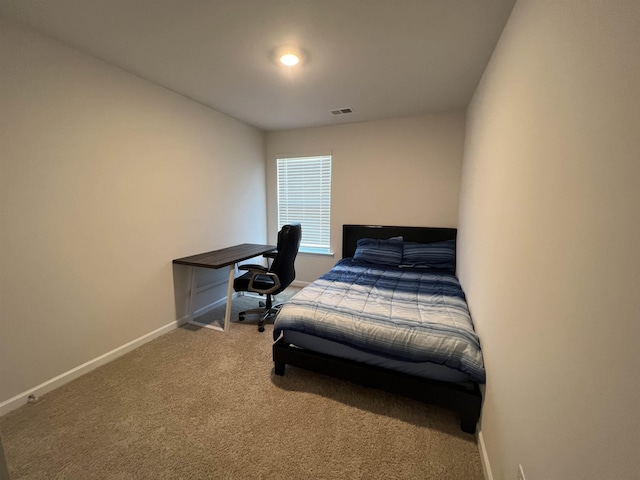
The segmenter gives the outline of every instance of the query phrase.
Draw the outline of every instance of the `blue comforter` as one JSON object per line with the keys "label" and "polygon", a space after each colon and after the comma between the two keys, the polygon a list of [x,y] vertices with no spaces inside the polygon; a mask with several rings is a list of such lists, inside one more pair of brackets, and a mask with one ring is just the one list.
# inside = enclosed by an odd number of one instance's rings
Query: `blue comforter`
{"label": "blue comforter", "polygon": [[408,362],[431,362],[444,365],[465,373],[477,383],[485,383],[485,373],[479,340],[474,331],[464,294],[456,277],[447,270],[422,270],[382,266],[355,262],[351,259],[343,259],[336,264],[333,269],[302,290],[283,306],[275,321],[274,338],[278,338],[283,330],[298,331],[350,346],[370,353]]}

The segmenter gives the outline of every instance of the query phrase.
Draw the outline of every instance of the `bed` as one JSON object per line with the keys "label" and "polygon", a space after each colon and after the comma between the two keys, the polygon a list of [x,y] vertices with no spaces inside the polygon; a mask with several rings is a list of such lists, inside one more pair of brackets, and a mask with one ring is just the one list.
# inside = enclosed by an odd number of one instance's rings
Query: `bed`
{"label": "bed", "polygon": [[479,341],[475,334],[463,292],[455,275],[455,242],[457,230],[444,228],[344,225],[342,259],[330,271],[302,290],[283,306],[274,323],[273,357],[276,375],[284,375],[286,364],[303,368],[410,397],[453,410],[459,414],[461,430],[474,434],[479,417],[482,400],[479,385],[486,380]]}

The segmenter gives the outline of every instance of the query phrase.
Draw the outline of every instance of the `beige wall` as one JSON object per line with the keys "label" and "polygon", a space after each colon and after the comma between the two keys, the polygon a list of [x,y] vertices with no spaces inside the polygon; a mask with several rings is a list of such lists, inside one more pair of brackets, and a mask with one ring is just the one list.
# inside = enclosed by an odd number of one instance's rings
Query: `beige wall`
{"label": "beige wall", "polygon": [[[264,146],[262,132],[87,56],[21,30],[0,19],[0,197],[2,206],[0,264],[1,276],[0,403],[175,320],[172,259],[241,242],[262,242],[266,241]],[[178,266],[177,277],[185,277]]]}
{"label": "beige wall", "polygon": [[484,352],[488,376],[481,430],[494,479],[515,479],[518,463],[522,464],[528,479],[636,479],[640,470],[640,380],[640,214],[640,26],[640,3],[634,0],[603,1],[585,0],[549,1],[518,1],[469,109],[461,195],[458,268]]}
{"label": "beige wall", "polygon": [[283,156],[299,156],[332,153],[332,192],[331,245],[336,258],[301,254],[296,263],[297,281],[310,282],[326,271],[341,257],[342,225],[346,223],[396,225],[456,227],[457,223],[458,198],[464,137],[464,112],[454,112],[438,115],[427,115],[332,126],[271,132],[266,135],[267,166],[268,226],[270,242],[275,242],[277,230],[276,158]]}

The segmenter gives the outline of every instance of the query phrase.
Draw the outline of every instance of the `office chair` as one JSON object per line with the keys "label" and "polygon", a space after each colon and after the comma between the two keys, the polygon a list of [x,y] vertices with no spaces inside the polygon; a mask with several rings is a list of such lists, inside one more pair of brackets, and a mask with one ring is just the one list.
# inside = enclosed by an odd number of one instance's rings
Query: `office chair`
{"label": "office chair", "polygon": [[264,307],[245,311],[239,313],[239,321],[244,320],[246,314],[260,314],[261,318],[258,324],[258,330],[263,333],[265,321],[272,315],[278,312],[280,305],[273,305],[273,296],[283,291],[292,283],[295,278],[294,262],[297,255],[301,239],[301,225],[296,223],[291,225],[284,225],[278,234],[277,250],[271,266],[267,268],[261,265],[246,264],[237,266],[239,270],[247,270],[247,272],[234,280],[233,288],[237,292],[254,292],[266,296],[266,301]]}

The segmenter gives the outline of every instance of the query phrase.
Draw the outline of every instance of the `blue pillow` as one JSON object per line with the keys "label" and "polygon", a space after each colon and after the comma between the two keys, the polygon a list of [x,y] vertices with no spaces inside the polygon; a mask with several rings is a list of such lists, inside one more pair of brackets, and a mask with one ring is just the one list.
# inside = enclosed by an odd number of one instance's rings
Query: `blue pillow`
{"label": "blue pillow", "polygon": [[404,242],[402,264],[403,266],[440,268],[455,271],[456,259],[456,245],[454,239],[446,241],[426,244],[422,243],[408,242]]}
{"label": "blue pillow", "polygon": [[402,237],[396,237],[385,240],[369,238],[362,238],[357,241],[357,247],[353,258],[358,261],[370,263],[395,266],[399,266],[402,262],[403,250],[403,241]]}

